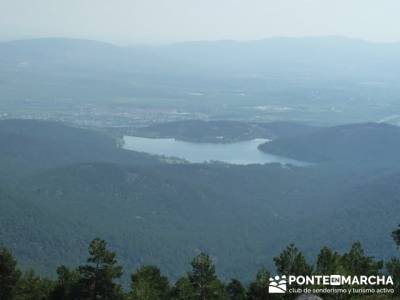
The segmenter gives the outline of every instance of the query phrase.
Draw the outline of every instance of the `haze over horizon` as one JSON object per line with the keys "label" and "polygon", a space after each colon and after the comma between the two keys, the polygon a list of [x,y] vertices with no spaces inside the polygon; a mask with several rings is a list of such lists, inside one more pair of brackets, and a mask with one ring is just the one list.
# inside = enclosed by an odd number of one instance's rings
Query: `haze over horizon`
{"label": "haze over horizon", "polygon": [[397,29],[400,25],[397,13],[400,9],[400,2],[394,0],[372,1],[353,0],[349,1],[301,0],[296,1],[284,0],[278,2],[267,0],[253,0],[249,1],[233,0],[212,1],[176,0],[167,1],[159,0],[118,0],[111,2],[106,0],[64,1],[38,0],[34,2],[24,0],[0,1],[0,41],[31,38],[60,37],[98,40],[125,45],[140,43],[148,44],[206,40],[255,40],[278,36],[291,37],[320,36],[341,36],[377,42],[389,42],[400,41],[400,33]]}

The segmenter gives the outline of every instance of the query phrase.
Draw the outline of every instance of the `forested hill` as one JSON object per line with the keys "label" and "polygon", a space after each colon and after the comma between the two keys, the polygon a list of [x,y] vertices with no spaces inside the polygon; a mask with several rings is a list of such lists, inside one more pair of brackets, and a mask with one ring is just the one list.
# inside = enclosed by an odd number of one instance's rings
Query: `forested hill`
{"label": "forested hill", "polygon": [[[11,248],[24,268],[31,266],[42,273],[49,273],[61,264],[74,265],[84,260],[87,242],[97,236],[107,239],[112,247],[118,251],[121,263],[129,270],[143,264],[157,264],[171,279],[179,278],[192,257],[202,251],[210,253],[215,261],[222,278],[238,277],[248,282],[261,266],[271,264],[271,258],[293,241],[310,256],[317,253],[321,244],[343,251],[359,239],[375,258],[390,258],[396,251],[388,233],[399,221],[397,213],[400,209],[396,191],[400,169],[384,167],[378,168],[361,165],[317,164],[312,167],[281,166],[277,164],[239,166],[224,164],[165,164],[150,156],[121,150],[116,147],[113,139],[100,132],[80,129],[49,122],[11,120],[0,122],[0,135],[6,142],[0,144],[0,168],[3,178],[0,182],[0,229],[0,244]],[[394,193],[381,193],[383,189]]]}
{"label": "forested hill", "polygon": [[262,151],[306,161],[315,162],[338,162],[342,161],[351,162],[375,162],[378,164],[396,164],[398,161],[398,156],[400,152],[400,127],[395,126],[382,123],[364,123],[360,124],[343,125],[327,128],[323,128],[310,134],[287,138],[277,139],[271,142],[263,144],[259,147]]}
{"label": "forested hill", "polygon": [[55,167],[79,162],[102,161],[106,161],[127,164],[146,164],[157,163],[157,160],[147,155],[124,150],[117,147],[118,141],[114,138],[103,133],[67,126],[60,123],[31,120],[1,120],[0,123],[0,178],[4,179],[18,177],[30,173]]}

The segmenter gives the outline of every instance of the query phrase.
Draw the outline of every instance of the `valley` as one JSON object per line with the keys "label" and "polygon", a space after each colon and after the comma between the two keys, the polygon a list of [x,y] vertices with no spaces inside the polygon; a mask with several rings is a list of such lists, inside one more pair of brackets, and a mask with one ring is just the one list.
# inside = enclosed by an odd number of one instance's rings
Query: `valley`
{"label": "valley", "polygon": [[[340,160],[308,167],[299,167],[277,163],[244,166],[218,163],[198,164],[164,162],[156,156],[119,149],[108,134],[44,121],[9,120],[0,122],[0,133],[3,139],[7,137],[7,147],[1,146],[2,158],[7,157],[7,161],[2,160],[1,211],[13,211],[0,219],[2,228],[0,240],[10,247],[24,266],[33,266],[45,274],[61,263],[76,264],[83,258],[86,243],[96,236],[107,239],[112,247],[118,250],[122,263],[130,269],[142,264],[157,264],[170,278],[176,278],[184,269],[187,261],[200,250],[212,253],[223,278],[238,277],[246,281],[263,265],[268,264],[273,256],[290,242],[295,243],[310,256],[314,255],[322,243],[342,251],[355,240],[360,240],[373,256],[385,258],[392,256],[396,252],[388,232],[396,226],[397,192],[390,192],[397,187],[397,179],[400,168],[393,164],[387,164],[384,156],[370,164],[343,164]],[[361,154],[368,153],[369,148],[361,148]],[[368,131],[371,127],[367,124],[362,126]],[[43,258],[39,261],[34,258],[39,255]],[[340,145],[344,151],[347,143]],[[21,209],[13,209],[16,204]]]}

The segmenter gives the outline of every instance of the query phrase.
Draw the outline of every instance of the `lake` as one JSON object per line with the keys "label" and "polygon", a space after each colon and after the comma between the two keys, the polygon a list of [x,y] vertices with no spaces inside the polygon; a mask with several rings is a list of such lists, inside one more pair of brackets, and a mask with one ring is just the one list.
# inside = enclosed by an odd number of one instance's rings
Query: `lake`
{"label": "lake", "polygon": [[124,149],[169,157],[181,158],[193,163],[200,163],[212,161],[219,161],[234,164],[244,165],[253,164],[275,163],[290,164],[304,167],[307,163],[287,158],[265,153],[257,149],[259,145],[268,141],[267,139],[255,139],[247,141],[223,144],[215,143],[197,143],[180,141],[170,138],[147,138],[131,136],[124,136]]}

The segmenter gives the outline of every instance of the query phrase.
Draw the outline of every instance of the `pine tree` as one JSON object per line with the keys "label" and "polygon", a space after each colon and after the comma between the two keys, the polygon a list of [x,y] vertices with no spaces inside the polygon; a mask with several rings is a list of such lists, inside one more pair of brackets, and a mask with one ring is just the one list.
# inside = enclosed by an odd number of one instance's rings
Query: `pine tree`
{"label": "pine tree", "polygon": [[312,273],[312,266],[308,265],[304,256],[298,248],[291,244],[277,257],[274,258],[274,260],[278,273],[282,275],[308,275]]}
{"label": "pine tree", "polygon": [[49,296],[49,300],[67,300],[78,299],[79,291],[78,287],[79,281],[79,273],[75,270],[70,270],[64,266],[60,266],[57,270],[58,279],[54,287]]}
{"label": "pine tree", "polygon": [[192,271],[188,275],[189,280],[193,287],[196,299],[199,300],[220,300],[227,299],[225,291],[223,284],[219,280],[215,272],[215,267],[210,258],[207,254],[201,253],[193,259],[192,263],[191,261]]}
{"label": "pine tree", "polygon": [[167,299],[169,291],[169,283],[167,277],[162,276],[160,271],[157,267],[153,266],[143,266],[136,271],[131,277],[132,285],[131,300],[163,300]]}
{"label": "pine tree", "polygon": [[366,275],[366,276],[379,274],[381,269],[383,268],[383,261],[375,261],[373,257],[366,256],[360,242],[355,242],[352,246],[349,252],[344,254],[341,259],[341,263],[344,268],[349,275],[357,276]]}
{"label": "pine tree", "polygon": [[172,288],[171,297],[169,297],[173,300],[196,300],[195,290],[191,282],[188,277],[189,276],[185,276],[181,278],[175,283],[175,285],[173,289]]}
{"label": "pine tree", "polygon": [[399,223],[398,229],[394,230],[392,233],[392,237],[397,247],[400,248],[400,225]]}
{"label": "pine tree", "polygon": [[340,263],[341,258],[340,254],[335,251],[333,251],[329,248],[327,247],[323,247],[320,252],[317,259],[316,268],[315,273],[319,275],[328,275],[339,274],[343,273],[343,269]]}
{"label": "pine tree", "polygon": [[250,300],[267,300],[271,299],[271,297],[268,291],[270,274],[265,268],[263,268],[257,273],[255,281],[250,284],[248,291],[247,299]]}
{"label": "pine tree", "polygon": [[246,290],[245,288],[240,281],[236,279],[232,279],[228,285],[227,286],[226,291],[227,289],[228,298],[231,300],[246,300]]}
{"label": "pine tree", "polygon": [[0,300],[10,300],[14,298],[17,283],[20,277],[20,272],[17,268],[17,262],[14,258],[9,250],[4,248],[0,250]]}
{"label": "pine tree", "polygon": [[25,272],[18,282],[17,287],[15,300],[47,300],[53,287],[53,285],[51,281],[47,279],[43,279],[38,276],[36,276],[33,270],[28,270],[30,271]]}
{"label": "pine tree", "polygon": [[116,300],[121,298],[121,286],[115,283],[114,280],[122,276],[122,267],[117,264],[116,255],[115,253],[108,250],[107,245],[105,241],[97,238],[92,241],[89,246],[89,257],[86,265],[79,267],[79,272],[81,277],[80,284],[80,288],[83,299],[94,300]]}

